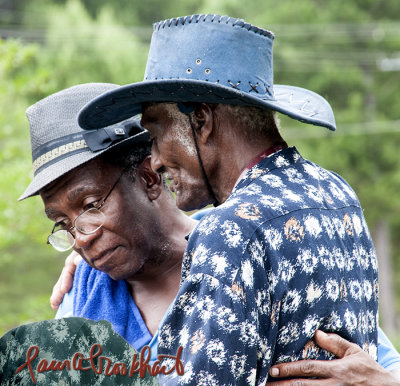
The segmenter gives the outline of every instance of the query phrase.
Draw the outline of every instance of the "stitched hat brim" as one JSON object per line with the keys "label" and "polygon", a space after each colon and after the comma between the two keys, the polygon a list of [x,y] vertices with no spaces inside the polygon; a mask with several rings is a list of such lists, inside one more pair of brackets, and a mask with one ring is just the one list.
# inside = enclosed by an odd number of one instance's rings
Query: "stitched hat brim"
{"label": "stitched hat brim", "polygon": [[199,80],[166,79],[162,80],[145,81],[123,86],[119,88],[106,92],[95,98],[81,109],[78,118],[79,125],[84,129],[88,130],[97,129],[105,125],[110,125],[121,121],[131,116],[141,113],[142,102],[198,102],[253,106],[267,108],[284,114],[299,121],[328,128],[332,130],[336,130],[334,115],[330,105],[323,97],[309,90],[297,87],[284,85],[274,85],[274,98],[268,95],[263,96],[255,93],[246,93],[239,90],[218,84]]}
{"label": "stitched hat brim", "polygon": [[41,189],[53,182],[67,173],[80,166],[96,158],[106,152],[116,148],[149,141],[149,132],[145,131],[121,141],[103,150],[97,152],[93,152],[89,150],[79,153],[71,155],[58,161],[53,164],[48,166],[41,171],[37,173],[23,194],[19,197],[18,201],[19,201],[38,194]]}

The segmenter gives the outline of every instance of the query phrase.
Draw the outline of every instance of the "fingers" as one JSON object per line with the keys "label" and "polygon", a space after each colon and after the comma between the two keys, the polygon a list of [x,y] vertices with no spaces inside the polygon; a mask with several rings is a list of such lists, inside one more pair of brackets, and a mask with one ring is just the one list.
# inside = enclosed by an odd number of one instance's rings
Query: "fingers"
{"label": "fingers", "polygon": [[315,385],[324,386],[333,386],[333,385],[337,386],[337,383],[334,382],[330,380],[314,379],[291,379],[293,380],[277,381],[269,382],[265,385],[272,386],[317,386]]}
{"label": "fingers", "polygon": [[[56,310],[58,309],[60,304],[61,304],[63,297],[63,296],[60,297],[61,292],[60,288],[61,284],[61,276],[56,283],[53,288],[52,294],[50,298],[50,304],[53,309]],[[61,275],[62,277],[62,272]]]}
{"label": "fingers", "polygon": [[73,256],[73,264],[75,265],[75,269],[76,267],[80,262],[82,260],[82,256],[78,253],[74,251],[69,255],[72,256]]}
{"label": "fingers", "polygon": [[77,252],[73,251],[66,259],[65,264],[60,277],[61,281],[60,288],[59,288],[61,293],[57,295],[63,298],[64,294],[68,292],[72,288],[73,280],[77,265],[82,258]]}
{"label": "fingers", "polygon": [[283,363],[278,364],[271,367],[269,372],[271,376],[276,377],[315,377],[328,378],[330,375],[331,361],[310,360],[304,360],[300,361]]}
{"label": "fingers", "polygon": [[[330,361],[312,360],[306,360],[294,362],[277,364],[271,367],[270,371],[270,375],[274,377],[304,377],[335,378],[343,367],[345,369],[353,363],[346,361],[344,363],[343,361],[337,360]],[[362,352],[361,348],[355,344],[349,342],[338,335],[333,333],[324,333],[323,331],[317,330],[314,338],[316,343],[322,348],[336,355],[337,357],[342,358]],[[301,382],[305,382],[305,380],[301,380]]]}
{"label": "fingers", "polygon": [[362,350],[359,346],[344,339],[338,335],[333,333],[326,333],[320,330],[317,330],[314,337],[316,344],[327,351],[331,352],[339,358],[356,353]]}
{"label": "fingers", "polygon": [[65,265],[60,277],[61,281],[60,290],[62,294],[59,294],[63,297],[65,293],[70,292],[68,291],[72,288],[74,275],[76,270],[76,268],[79,263],[82,259],[82,257],[76,252],[74,251],[66,258]]}
{"label": "fingers", "polygon": [[73,251],[65,260],[65,265],[58,280],[54,286],[52,294],[50,298],[50,302],[51,306],[54,310],[57,310],[62,301],[65,294],[72,288],[74,275],[76,270],[76,267],[82,259],[82,258],[77,252]]}

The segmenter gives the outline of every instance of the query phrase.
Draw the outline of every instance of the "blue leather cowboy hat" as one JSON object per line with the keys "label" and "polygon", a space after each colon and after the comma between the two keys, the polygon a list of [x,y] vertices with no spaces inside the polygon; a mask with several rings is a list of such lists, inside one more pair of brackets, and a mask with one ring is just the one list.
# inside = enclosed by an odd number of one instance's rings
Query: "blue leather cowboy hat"
{"label": "blue leather cowboy hat", "polygon": [[75,168],[97,157],[104,152],[119,146],[131,145],[137,143],[150,143],[149,134],[140,124],[140,117],[131,118],[112,126],[102,125],[101,130],[89,131],[82,130],[77,123],[77,114],[82,107],[95,97],[105,92],[117,89],[118,85],[106,83],[89,83],[71,87],[51,95],[39,101],[27,109],[26,113],[30,126],[31,141],[34,178],[22,195],[19,200],[35,195],[44,187]]}
{"label": "blue leather cowboy hat", "polygon": [[307,89],[284,85],[273,85],[272,47],[274,36],[271,32],[254,26],[239,19],[216,15],[193,15],[166,20],[155,24],[150,47],[144,81],[126,85],[95,98],[83,108],[79,115],[79,125],[85,129],[95,129],[105,125],[109,125],[140,113],[142,102],[203,102],[253,106],[271,109],[287,115],[297,120],[335,130],[335,119],[330,105],[323,97]]}

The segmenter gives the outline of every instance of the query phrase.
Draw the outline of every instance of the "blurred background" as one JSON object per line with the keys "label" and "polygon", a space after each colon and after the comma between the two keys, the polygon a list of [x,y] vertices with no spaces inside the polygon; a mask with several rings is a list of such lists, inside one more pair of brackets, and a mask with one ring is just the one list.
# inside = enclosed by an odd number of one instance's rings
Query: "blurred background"
{"label": "blurred background", "polygon": [[380,272],[380,324],[400,349],[400,281],[396,280],[400,272],[400,92],[400,16],[398,0],[338,0],[332,1],[310,0],[262,0],[112,0],[0,0],[0,335],[18,324],[51,318],[55,315],[49,305],[49,296],[64,263],[65,254],[57,254],[45,243],[52,226],[45,217],[41,200],[37,197],[18,203],[18,199],[32,178],[29,129],[25,114],[26,108],[47,95],[78,83],[93,82],[130,83],[142,80],[152,29],[152,23],[163,19],[195,13],[216,13],[240,18],[275,32],[274,62],[275,83],[290,84],[311,89],[326,97],[334,108],[338,130],[332,133],[325,129],[302,124],[281,116],[284,137],[306,157],[342,175],[352,185],[359,197],[378,252]]}

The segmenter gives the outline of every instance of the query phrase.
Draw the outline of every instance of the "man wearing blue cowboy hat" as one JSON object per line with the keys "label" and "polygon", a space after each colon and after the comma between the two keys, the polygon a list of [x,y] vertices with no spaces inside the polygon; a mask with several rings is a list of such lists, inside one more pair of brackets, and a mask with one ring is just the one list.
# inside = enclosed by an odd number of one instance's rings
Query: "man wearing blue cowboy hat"
{"label": "man wearing blue cowboy hat", "polygon": [[[154,170],[165,170],[180,209],[195,209],[211,203],[218,207],[209,215],[202,219],[190,236],[184,258],[180,291],[160,329],[159,353],[172,353],[183,345],[182,359],[185,364],[185,376],[178,382],[188,384],[261,384],[267,381],[271,364],[302,359],[332,359],[327,352],[319,349],[311,339],[317,329],[337,333],[359,345],[376,359],[378,286],[375,250],[356,195],[342,178],[302,158],[295,148],[289,148],[279,134],[274,110],[301,121],[335,130],[334,118],[329,104],[317,94],[300,88],[274,85],[272,67],[272,33],[239,20],[215,15],[194,15],[169,20],[155,24],[144,81],[114,90],[96,98],[81,111],[78,121],[84,129],[94,129],[142,112],[142,124],[149,130],[153,140],[152,163]],[[161,382],[175,384],[178,380],[172,375]]]}

